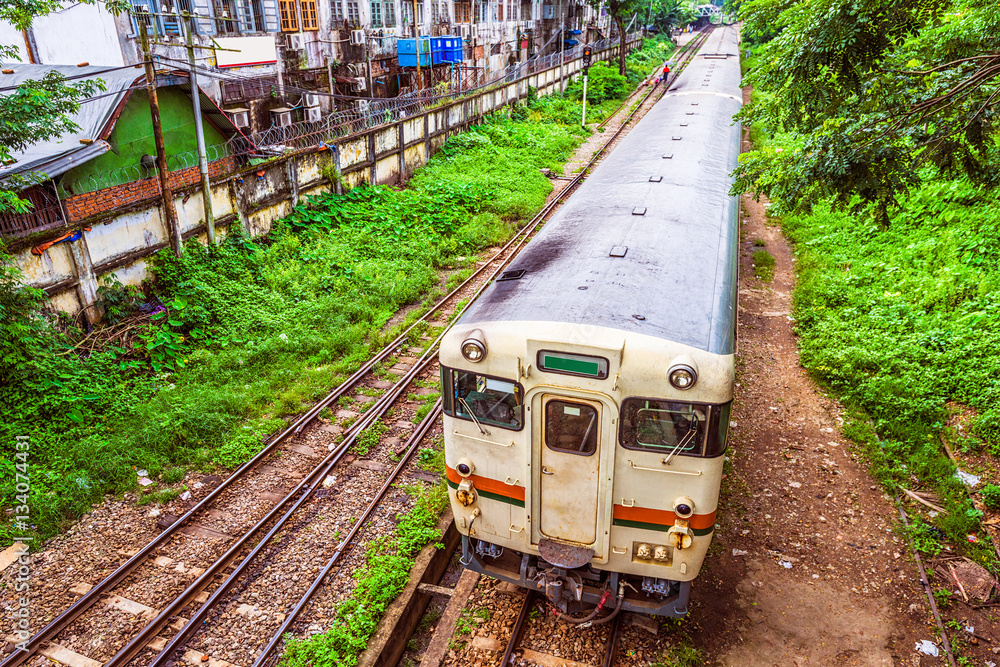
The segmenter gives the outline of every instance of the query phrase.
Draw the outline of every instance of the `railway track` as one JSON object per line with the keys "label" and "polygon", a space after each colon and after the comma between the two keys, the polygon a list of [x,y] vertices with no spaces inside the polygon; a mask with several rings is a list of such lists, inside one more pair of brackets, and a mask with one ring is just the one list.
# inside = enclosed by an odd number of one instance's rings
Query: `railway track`
{"label": "railway track", "polygon": [[[526,646],[525,637],[526,631],[531,620],[531,612],[537,608],[539,604],[544,604],[544,600],[534,591],[528,591],[524,598],[521,608],[516,619],[500,663],[500,667],[506,667],[517,664],[515,660],[518,657],[535,662],[540,662],[545,659],[545,654],[534,651]],[[622,628],[622,616],[619,614],[609,619],[604,640],[604,653],[599,662],[595,660],[588,662],[596,667],[613,667],[617,654]],[[582,625],[580,630],[587,629]]]}
{"label": "railway track", "polygon": [[[706,26],[699,30],[699,35],[681,47],[680,54],[668,80],[663,87],[660,98],[669,90],[669,85],[673,82],[693,56],[707,39],[712,29]],[[631,94],[606,118],[597,125],[599,129],[604,127],[631,102],[641,92],[637,90]],[[657,66],[651,76],[655,76],[660,72],[661,66]]]}
{"label": "railway track", "polygon": [[[147,665],[172,663],[196,633],[246,577],[262,572],[259,556],[271,552],[274,540],[312,506],[324,482],[338,469],[359,437],[390,412],[417,378],[434,378],[437,346],[450,321],[460,314],[458,304],[470,302],[498,275],[560,203],[584,180],[587,170],[598,161],[654,92],[652,86],[581,172],[573,179],[496,253],[340,385],[266,443],[265,447],[96,585],[92,587],[27,641],[23,649],[10,653],[0,663],[0,667],[15,667],[40,654],[65,664],[126,666],[140,654]],[[226,505],[224,501],[244,484],[260,478],[261,470],[281,456],[295,452],[294,444],[316,421],[322,411],[359,388],[375,385],[376,374],[392,361],[423,327],[437,336],[429,336],[420,358],[394,367],[403,375],[363,412],[321,460],[299,476],[301,480],[258,518],[251,528],[226,543],[223,553],[203,567],[187,568],[196,576],[177,594],[164,594],[146,604],[134,603],[112,591],[157,579],[158,571],[151,564],[163,559],[162,553],[188,529],[202,525],[194,521]],[[440,405],[436,405],[406,441],[398,465],[388,474],[352,528],[288,612],[276,612],[282,621],[257,654],[253,666],[264,665],[331,571],[340,562],[358,534],[440,415]],[[97,603],[111,601],[149,620],[139,631],[104,628],[101,633],[119,633],[113,656],[105,661],[78,654],[59,643],[61,634],[85,623]],[[215,661],[224,667],[230,663]]]}

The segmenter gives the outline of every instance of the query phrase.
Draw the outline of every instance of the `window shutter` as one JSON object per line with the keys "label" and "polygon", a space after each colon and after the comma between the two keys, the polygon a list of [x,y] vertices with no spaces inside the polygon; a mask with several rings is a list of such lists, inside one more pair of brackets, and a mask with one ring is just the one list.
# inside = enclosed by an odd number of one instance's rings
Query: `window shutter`
{"label": "window shutter", "polygon": [[239,31],[242,33],[251,33],[257,31],[252,7],[251,0],[237,0],[236,11]]}
{"label": "window shutter", "polygon": [[213,19],[215,15],[210,0],[192,0],[194,13],[198,15],[197,24],[197,33],[201,35],[212,35],[216,34],[216,23]]}
{"label": "window shutter", "polygon": [[270,32],[280,32],[278,0],[260,0],[263,13],[264,25],[265,31]]}

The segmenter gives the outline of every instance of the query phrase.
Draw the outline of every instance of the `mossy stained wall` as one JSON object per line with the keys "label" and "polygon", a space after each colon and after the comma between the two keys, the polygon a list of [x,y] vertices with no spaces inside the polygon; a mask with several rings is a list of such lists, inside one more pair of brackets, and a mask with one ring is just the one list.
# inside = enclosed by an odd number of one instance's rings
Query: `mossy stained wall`
{"label": "mossy stained wall", "polygon": [[[67,172],[63,182],[71,185],[75,183],[74,194],[117,184],[117,180],[95,178],[91,184],[86,180],[91,176],[97,177],[127,167],[138,167],[143,155],[156,156],[148,98],[146,91],[134,91],[128,100],[108,139],[112,150]],[[197,143],[191,97],[176,85],[157,89],[165,148],[168,156],[197,151]],[[203,124],[206,147],[224,143],[227,139],[206,120]],[[121,182],[134,181],[134,174],[128,174]]]}

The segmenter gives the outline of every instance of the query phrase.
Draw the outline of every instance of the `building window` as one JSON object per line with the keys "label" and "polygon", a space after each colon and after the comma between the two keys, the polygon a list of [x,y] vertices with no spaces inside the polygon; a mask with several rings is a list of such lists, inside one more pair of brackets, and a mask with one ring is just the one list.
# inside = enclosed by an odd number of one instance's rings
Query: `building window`
{"label": "building window", "polygon": [[331,19],[334,24],[338,25],[342,24],[344,17],[343,3],[342,0],[333,0],[331,4]]}
{"label": "building window", "polygon": [[385,27],[396,27],[396,19],[395,4],[394,0],[386,0],[383,5],[383,10],[384,16],[383,18]]}
{"label": "building window", "polygon": [[347,0],[347,19],[351,26],[360,26],[360,15],[359,0]]}
{"label": "building window", "polygon": [[317,0],[300,0],[300,4],[303,26],[303,30],[310,31],[314,31],[319,29],[317,7]]}
{"label": "building window", "polygon": [[505,1],[501,0],[496,4],[495,9],[494,20],[500,22],[504,22],[504,2]]}
{"label": "building window", "polygon": [[460,1],[455,3],[455,19],[456,23],[469,23],[471,20],[471,3],[467,1],[463,2]]}
{"label": "building window", "polygon": [[281,32],[293,32],[298,30],[298,26],[294,0],[279,0],[279,9]]}
{"label": "building window", "polygon": [[382,5],[381,0],[371,0],[370,5],[370,25],[375,28],[382,27]]}

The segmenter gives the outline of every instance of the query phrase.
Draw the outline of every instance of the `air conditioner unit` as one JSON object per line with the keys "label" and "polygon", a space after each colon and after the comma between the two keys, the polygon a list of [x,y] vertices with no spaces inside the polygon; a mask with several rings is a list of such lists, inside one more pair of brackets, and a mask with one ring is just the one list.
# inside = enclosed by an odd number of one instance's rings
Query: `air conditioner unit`
{"label": "air conditioner unit", "polygon": [[292,125],[292,109],[284,107],[278,107],[270,110],[272,122],[272,127],[287,127]]}
{"label": "air conditioner unit", "polygon": [[478,39],[479,35],[479,27],[476,25],[472,25],[469,30],[471,39]]}
{"label": "air conditioner unit", "polygon": [[322,117],[322,110],[318,107],[309,107],[305,109],[305,117],[306,121],[312,122],[316,122],[320,121]]}
{"label": "air conditioner unit", "polygon": [[554,5],[543,5],[542,10],[542,19],[551,19],[555,18],[556,11]]}
{"label": "air conditioner unit", "polygon": [[321,103],[319,95],[315,94],[304,94],[305,102],[306,108],[319,107]]}
{"label": "air conditioner unit", "polygon": [[356,100],[355,102],[357,110],[362,113],[367,113],[369,109],[369,100]]}
{"label": "air conditioner unit", "polygon": [[360,45],[364,44],[365,40],[365,35],[364,30],[352,30],[350,37],[350,44],[355,45]]}
{"label": "air conditioner unit", "polygon": [[290,33],[286,35],[287,41],[287,48],[298,51],[303,49],[305,45],[304,34],[300,33]]}
{"label": "air conditioner unit", "polygon": [[459,35],[464,39],[469,39],[470,35],[470,26],[466,24],[459,24],[458,27]]}
{"label": "air conditioner unit", "polygon": [[355,90],[360,91],[366,91],[366,79],[363,77],[358,77],[355,86]]}
{"label": "air conditioner unit", "polygon": [[232,123],[238,128],[248,128],[250,124],[249,119],[249,108],[233,108],[226,111]]}

